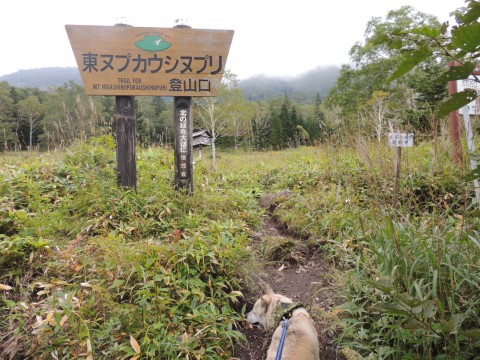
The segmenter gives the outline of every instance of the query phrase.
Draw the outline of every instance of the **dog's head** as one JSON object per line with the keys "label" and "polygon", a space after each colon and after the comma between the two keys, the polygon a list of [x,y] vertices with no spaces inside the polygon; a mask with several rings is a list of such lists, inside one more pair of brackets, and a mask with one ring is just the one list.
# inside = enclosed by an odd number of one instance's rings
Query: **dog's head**
{"label": "dog's head", "polygon": [[282,307],[282,304],[292,304],[292,300],[284,295],[277,294],[272,291],[264,295],[256,301],[254,305],[252,310],[247,315],[247,321],[253,324],[259,324],[266,329],[271,329],[275,327],[277,322],[276,315],[276,311],[278,307]]}

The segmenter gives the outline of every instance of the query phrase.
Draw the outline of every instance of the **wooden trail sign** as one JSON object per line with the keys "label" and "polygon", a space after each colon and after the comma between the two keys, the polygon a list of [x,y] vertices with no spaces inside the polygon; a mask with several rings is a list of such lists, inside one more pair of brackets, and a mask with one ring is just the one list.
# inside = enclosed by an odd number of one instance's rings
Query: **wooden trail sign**
{"label": "wooden trail sign", "polygon": [[173,28],[145,28],[119,24],[115,26],[65,25],[87,95],[97,95],[116,96],[116,128],[118,183],[123,186],[136,189],[136,125],[134,95],[155,96],[174,96],[175,145],[175,187],[193,193],[193,173],[192,136],[193,122],[191,97],[203,97],[216,96],[219,90],[234,32],[230,30],[200,30],[182,26]]}
{"label": "wooden trail sign", "polygon": [[[469,110],[469,115],[480,115],[480,98],[477,98],[480,94],[480,83],[476,81],[472,74],[468,79],[457,80],[457,92],[464,91],[466,89],[470,89],[476,91],[477,97],[474,101],[470,102],[467,106],[468,112]],[[462,107],[462,114],[464,109]]]}
{"label": "wooden trail sign", "polygon": [[[460,122],[458,114],[458,111],[451,111],[450,114],[450,129],[452,141],[452,158],[457,164],[461,164],[463,160],[463,156],[462,145],[460,137]],[[451,96],[459,92],[459,87],[463,90],[467,88],[472,88],[472,84],[465,80],[455,81],[453,80],[448,82],[448,91],[450,96]],[[475,115],[477,111],[477,106],[476,102],[470,104],[471,115]],[[448,68],[450,69],[453,67],[461,65],[460,63],[455,61],[448,62]],[[480,66],[478,63],[471,75],[480,75]]]}
{"label": "wooden trail sign", "polygon": [[399,180],[401,176],[401,163],[402,147],[413,147],[414,143],[414,137],[415,137],[413,133],[388,133],[388,143],[390,147],[394,147],[396,150],[396,158],[394,168],[394,191],[393,206],[395,209],[398,207],[399,195]]}
{"label": "wooden trail sign", "polygon": [[414,139],[414,134],[412,133],[389,133],[388,136],[388,140],[389,146],[394,147],[413,147]]}
{"label": "wooden trail sign", "polygon": [[157,28],[135,27],[127,25],[111,26],[65,25],[66,29],[86,91],[87,95],[166,96],[208,97],[217,95],[221,82],[234,32],[233,30],[215,30],[182,28]]}

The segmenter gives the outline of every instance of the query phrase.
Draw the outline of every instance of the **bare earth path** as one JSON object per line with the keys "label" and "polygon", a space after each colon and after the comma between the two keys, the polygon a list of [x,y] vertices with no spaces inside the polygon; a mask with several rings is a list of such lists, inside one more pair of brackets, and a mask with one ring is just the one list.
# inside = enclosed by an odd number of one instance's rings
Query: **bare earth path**
{"label": "bare earth path", "polygon": [[[302,250],[296,257],[296,261],[291,262],[277,261],[266,265],[258,278],[269,284],[274,291],[290,297],[295,301],[304,304],[313,318],[319,335],[320,358],[324,360],[344,359],[342,355],[338,354],[332,340],[335,335],[327,329],[325,313],[329,312],[335,304],[336,298],[329,284],[331,271],[331,267],[321,253],[312,254]],[[271,338],[271,333],[250,325],[244,321],[241,330],[245,335],[247,339],[246,343],[236,347],[234,360],[264,360]],[[298,242],[299,239],[290,238],[281,225],[268,216],[264,220],[262,230],[255,235],[256,241],[260,244],[266,237],[288,238]],[[251,309],[255,300],[263,294],[250,294],[251,298],[247,298],[247,312]]]}

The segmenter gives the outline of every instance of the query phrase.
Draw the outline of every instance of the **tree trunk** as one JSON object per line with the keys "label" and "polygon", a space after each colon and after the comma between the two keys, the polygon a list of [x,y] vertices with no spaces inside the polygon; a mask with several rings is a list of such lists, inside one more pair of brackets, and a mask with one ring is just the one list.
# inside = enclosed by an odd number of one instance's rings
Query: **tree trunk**
{"label": "tree trunk", "polygon": [[216,161],[216,151],[215,136],[214,138],[213,136],[211,145],[212,153],[212,162],[215,163]]}
{"label": "tree trunk", "polygon": [[29,120],[29,150],[32,150],[33,146],[33,124],[34,122],[32,116]]}

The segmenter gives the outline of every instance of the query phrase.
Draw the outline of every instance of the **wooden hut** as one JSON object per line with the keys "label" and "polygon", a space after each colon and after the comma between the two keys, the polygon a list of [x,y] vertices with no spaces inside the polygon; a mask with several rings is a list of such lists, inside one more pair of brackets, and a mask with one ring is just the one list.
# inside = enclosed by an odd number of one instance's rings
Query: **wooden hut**
{"label": "wooden hut", "polygon": [[193,149],[197,149],[198,151],[199,156],[197,157],[201,158],[202,156],[202,148],[206,146],[210,146],[212,142],[212,137],[210,133],[206,130],[194,130],[192,135],[193,141],[192,140]]}

